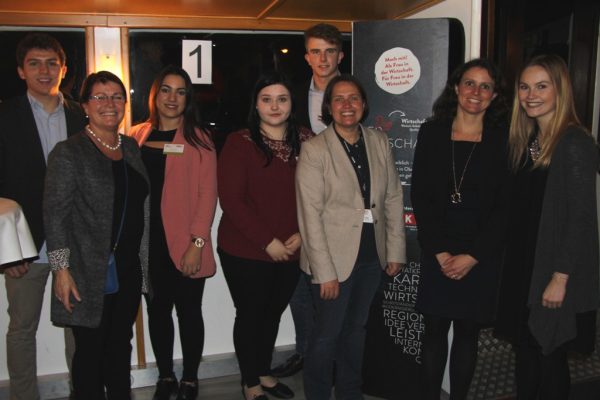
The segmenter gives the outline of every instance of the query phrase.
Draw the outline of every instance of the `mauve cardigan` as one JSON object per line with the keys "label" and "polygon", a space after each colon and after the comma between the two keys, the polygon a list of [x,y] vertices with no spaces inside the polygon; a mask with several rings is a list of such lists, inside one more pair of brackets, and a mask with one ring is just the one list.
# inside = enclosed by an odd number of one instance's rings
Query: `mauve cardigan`
{"label": "mauve cardigan", "polygon": [[[184,139],[182,126],[177,131],[172,143],[185,145],[183,154],[167,156],[165,168],[165,177],[163,186],[161,211],[167,244],[172,261],[177,268],[181,269],[180,260],[191,242],[191,236],[205,238],[205,245],[202,251],[201,260],[201,269],[190,278],[198,278],[211,276],[215,274],[216,267],[211,238],[211,228],[214,217],[217,200],[216,161],[216,149],[209,150],[201,147],[194,148]],[[142,146],[154,128],[150,123],[146,122],[135,126],[128,133]],[[196,128],[196,134],[203,139],[205,143],[212,143],[205,133]]]}

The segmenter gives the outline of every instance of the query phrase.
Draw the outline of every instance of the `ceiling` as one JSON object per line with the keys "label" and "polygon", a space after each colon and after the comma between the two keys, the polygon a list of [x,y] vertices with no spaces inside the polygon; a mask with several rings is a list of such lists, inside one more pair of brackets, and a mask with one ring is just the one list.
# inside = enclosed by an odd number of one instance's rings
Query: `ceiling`
{"label": "ceiling", "polygon": [[444,0],[57,0],[0,0],[0,25],[93,26],[149,27],[158,28],[234,29],[301,30],[317,22],[327,22],[335,25],[345,32],[351,29],[351,21],[364,20],[397,19],[402,18],[439,3]]}

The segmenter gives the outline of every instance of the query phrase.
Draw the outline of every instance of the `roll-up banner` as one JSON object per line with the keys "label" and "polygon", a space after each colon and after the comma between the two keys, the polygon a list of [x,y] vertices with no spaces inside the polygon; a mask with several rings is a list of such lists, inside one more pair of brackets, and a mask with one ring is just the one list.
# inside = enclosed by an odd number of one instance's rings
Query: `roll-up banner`
{"label": "roll-up banner", "polygon": [[353,75],[357,77],[365,87],[370,111],[365,125],[382,131],[387,134],[404,191],[407,256],[407,267],[395,278],[386,277],[372,305],[367,328],[367,335],[363,366],[363,391],[368,394],[387,399],[415,399],[417,395],[417,368],[420,361],[421,340],[424,327],[422,316],[414,310],[420,273],[419,250],[417,239],[417,228],[410,200],[413,153],[420,125],[431,115],[432,104],[441,92],[450,71],[464,60],[464,32],[460,21],[452,19],[414,19],[410,20],[358,22],[353,23],[352,42]]}

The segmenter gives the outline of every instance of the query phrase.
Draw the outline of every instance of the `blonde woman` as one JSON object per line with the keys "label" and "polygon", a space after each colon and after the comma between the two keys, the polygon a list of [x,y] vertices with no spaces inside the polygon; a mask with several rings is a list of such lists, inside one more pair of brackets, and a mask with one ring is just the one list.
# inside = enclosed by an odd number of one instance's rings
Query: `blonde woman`
{"label": "blonde woman", "polygon": [[598,235],[596,210],[595,179],[598,168],[598,152],[593,138],[581,125],[576,115],[567,67],[562,59],[553,55],[543,55],[535,57],[525,65],[516,84],[509,140],[509,157],[514,176],[509,231],[501,289],[496,334],[513,342],[516,354],[516,369],[517,399],[567,399],[570,385],[567,350],[592,351],[595,334],[595,311],[600,303],[598,271]]}

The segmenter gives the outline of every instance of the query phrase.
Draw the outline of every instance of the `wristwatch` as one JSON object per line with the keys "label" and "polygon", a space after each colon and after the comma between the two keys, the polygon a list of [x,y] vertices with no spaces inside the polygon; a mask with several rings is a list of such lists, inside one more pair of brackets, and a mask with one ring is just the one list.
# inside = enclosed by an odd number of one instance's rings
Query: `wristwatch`
{"label": "wristwatch", "polygon": [[199,237],[192,237],[191,242],[198,248],[203,248],[205,244],[205,240],[203,238]]}

